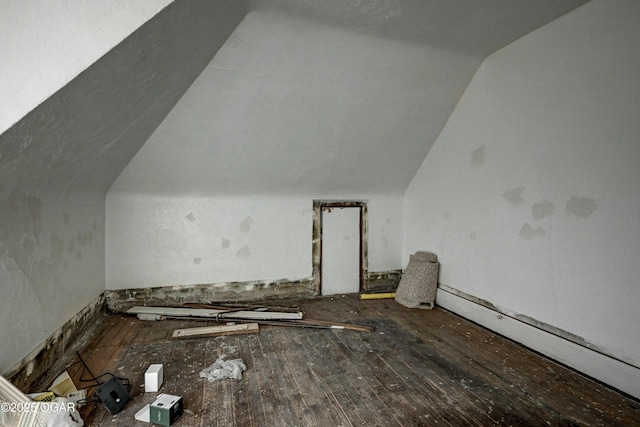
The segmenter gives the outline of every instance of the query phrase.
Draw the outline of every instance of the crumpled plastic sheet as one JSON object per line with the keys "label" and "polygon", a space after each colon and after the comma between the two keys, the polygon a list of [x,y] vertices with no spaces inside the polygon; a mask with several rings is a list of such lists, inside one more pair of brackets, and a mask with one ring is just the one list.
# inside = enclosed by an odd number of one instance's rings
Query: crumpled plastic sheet
{"label": "crumpled plastic sheet", "polygon": [[242,376],[242,372],[246,370],[246,366],[241,359],[236,359],[225,361],[225,355],[221,355],[212,365],[204,369],[199,373],[199,377],[206,378],[210,381],[214,381],[226,378],[229,378],[239,380]]}

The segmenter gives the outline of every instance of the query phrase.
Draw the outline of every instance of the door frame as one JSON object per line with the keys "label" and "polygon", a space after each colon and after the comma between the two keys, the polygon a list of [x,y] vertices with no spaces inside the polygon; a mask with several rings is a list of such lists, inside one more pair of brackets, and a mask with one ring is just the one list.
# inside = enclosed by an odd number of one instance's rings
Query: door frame
{"label": "door frame", "polygon": [[359,290],[361,293],[364,289],[364,283],[368,268],[367,231],[367,202],[359,200],[314,200],[313,205],[314,219],[313,217],[312,246],[313,279],[314,277],[316,291],[318,295],[322,295],[322,239],[323,209],[332,208],[358,208],[360,215],[359,233],[360,237],[359,248],[360,255],[359,272]]}

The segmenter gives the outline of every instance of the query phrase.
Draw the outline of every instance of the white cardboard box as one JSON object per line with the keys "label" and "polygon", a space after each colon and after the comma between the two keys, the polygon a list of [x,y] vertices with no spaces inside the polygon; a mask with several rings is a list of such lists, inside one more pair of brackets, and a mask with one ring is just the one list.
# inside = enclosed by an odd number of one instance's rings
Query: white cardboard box
{"label": "white cardboard box", "polygon": [[151,364],[145,373],[145,392],[158,392],[163,382],[163,364]]}

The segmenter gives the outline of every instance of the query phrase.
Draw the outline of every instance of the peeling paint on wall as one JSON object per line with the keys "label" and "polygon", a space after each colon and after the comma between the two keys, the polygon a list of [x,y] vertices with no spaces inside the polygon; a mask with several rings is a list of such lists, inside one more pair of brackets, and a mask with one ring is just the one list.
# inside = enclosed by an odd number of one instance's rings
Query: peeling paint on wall
{"label": "peeling paint on wall", "polygon": [[42,204],[41,200],[18,191],[12,191],[7,199],[0,201],[0,215],[2,219],[0,226],[0,253],[12,260],[24,275],[27,282],[31,286],[30,273],[34,266],[30,261],[36,248],[40,243],[42,231],[41,216]]}
{"label": "peeling paint on wall", "polygon": [[525,223],[520,231],[519,235],[526,240],[530,240],[540,236],[544,236],[546,233],[545,229],[541,227],[535,227],[537,228],[532,227],[529,223]]}
{"label": "peeling paint on wall", "polygon": [[186,302],[199,302],[222,301],[232,302],[247,301],[263,301],[286,298],[303,298],[318,295],[315,291],[314,281],[311,277],[303,279],[284,279],[272,281],[228,282],[211,284],[129,289],[105,292],[109,309],[116,311],[125,311],[135,305],[155,305],[180,306]]}
{"label": "peeling paint on wall", "polygon": [[596,201],[590,198],[584,197],[578,197],[574,196],[567,202],[566,206],[566,210],[567,214],[571,216],[575,216],[579,218],[587,218],[599,207]]}
{"label": "peeling paint on wall", "polygon": [[68,245],[68,250],[67,248],[68,253],[72,253],[75,252],[75,238],[73,238],[69,240]]}
{"label": "peeling paint on wall", "polygon": [[[92,298],[102,287],[102,278],[98,277],[93,283],[87,283],[87,273],[95,265],[98,269],[104,258],[101,249],[96,253],[100,260],[96,263],[95,252],[82,252],[80,246],[92,245],[94,240],[94,230],[69,230],[71,215],[54,207],[38,198],[20,191],[15,191],[0,200],[0,280],[4,285],[5,298],[0,305],[0,321],[7,324],[16,324],[3,331],[2,338],[7,348],[0,357],[0,367],[4,372],[19,358],[32,349],[63,321],[73,314],[87,297]],[[70,289],[76,283],[82,284],[76,286],[71,294]]]}
{"label": "peeling paint on wall", "polygon": [[506,190],[502,193],[503,198],[513,205],[517,206],[525,203],[524,197],[523,199],[522,194],[524,187],[515,187]]}
{"label": "peeling paint on wall", "polygon": [[248,233],[250,230],[253,223],[253,219],[249,216],[248,217],[244,219],[240,225],[240,231],[244,233]]}
{"label": "peeling paint on wall", "polygon": [[536,203],[532,206],[532,215],[534,219],[539,220],[549,216],[553,215],[555,208],[554,203],[548,200],[543,200],[543,201]]}
{"label": "peeling paint on wall", "polygon": [[239,249],[236,253],[236,256],[240,259],[244,259],[248,258],[251,254],[251,250],[249,246],[247,245],[245,245]]}
{"label": "peeling paint on wall", "polygon": [[[34,384],[46,377],[53,381],[53,377],[64,368],[59,364],[63,359],[61,355],[72,353],[76,350],[83,348],[92,337],[95,330],[106,318],[106,297],[102,294],[91,302],[54,332],[34,350],[6,372],[5,376],[23,391],[28,392]],[[35,372],[35,376],[30,375]]]}
{"label": "peeling paint on wall", "polygon": [[81,246],[92,245],[93,241],[93,234],[91,231],[84,233],[85,232],[78,231],[77,236],[77,241]]}
{"label": "peeling paint on wall", "polygon": [[480,147],[470,153],[471,157],[470,165],[473,167],[477,167],[482,166],[485,162],[486,158],[486,154],[485,145],[481,145]]}

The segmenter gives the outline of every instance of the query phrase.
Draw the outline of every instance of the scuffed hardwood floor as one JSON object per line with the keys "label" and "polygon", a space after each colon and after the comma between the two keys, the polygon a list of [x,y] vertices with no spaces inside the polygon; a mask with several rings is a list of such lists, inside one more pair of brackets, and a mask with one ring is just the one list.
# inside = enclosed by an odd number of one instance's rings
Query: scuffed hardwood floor
{"label": "scuffed hardwood floor", "polygon": [[[81,354],[95,375],[108,372],[130,379],[133,399],[120,414],[112,416],[102,404],[89,404],[81,410],[87,426],[149,426],[133,419],[140,408],[154,400],[157,393],[143,393],[144,373],[151,363],[164,363],[164,382],[160,391],[184,397],[184,413],[175,426],[457,426],[546,426],[640,426],[640,403],[442,309],[426,310],[409,310],[390,300],[359,300],[355,294],[303,301],[278,301],[278,305],[298,305],[307,318],[375,326],[373,333],[351,331],[263,326],[258,334],[179,340],[170,339],[173,329],[210,325],[214,323],[188,320],[141,321],[132,316],[111,315]],[[198,373],[224,354],[228,359],[241,358],[248,367],[241,380],[206,381]],[[79,386],[90,384],[77,382],[81,365],[74,365],[68,370]]]}

